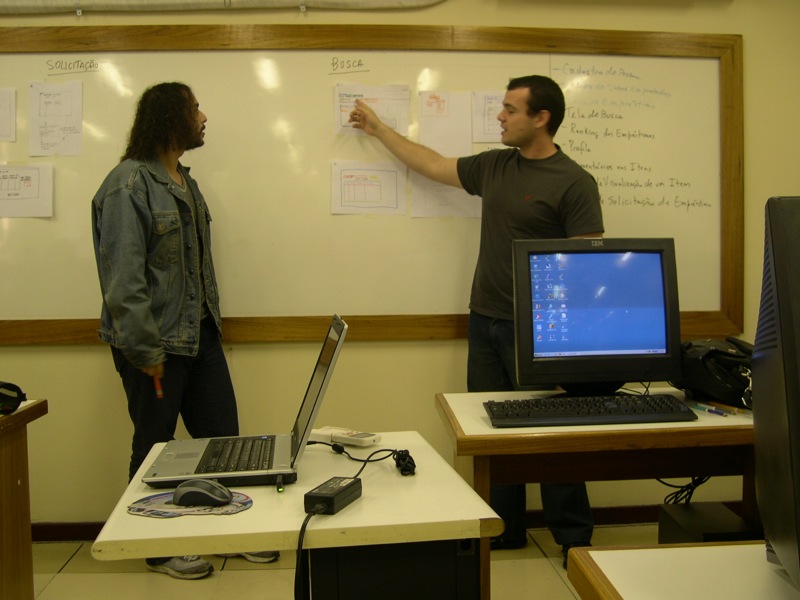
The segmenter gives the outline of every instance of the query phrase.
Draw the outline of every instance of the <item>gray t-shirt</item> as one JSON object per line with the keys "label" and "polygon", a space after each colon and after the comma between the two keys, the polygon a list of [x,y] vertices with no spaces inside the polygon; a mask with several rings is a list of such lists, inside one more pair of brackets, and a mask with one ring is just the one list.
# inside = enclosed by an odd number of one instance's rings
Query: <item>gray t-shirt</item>
{"label": "gray t-shirt", "polygon": [[482,218],[479,254],[473,281],[470,303],[470,309],[484,316],[513,320],[512,239],[541,239],[574,237],[604,231],[599,192],[594,177],[559,149],[556,154],[544,159],[526,159],[515,149],[494,150],[458,159],[458,174],[462,185],[469,194],[482,196]]}

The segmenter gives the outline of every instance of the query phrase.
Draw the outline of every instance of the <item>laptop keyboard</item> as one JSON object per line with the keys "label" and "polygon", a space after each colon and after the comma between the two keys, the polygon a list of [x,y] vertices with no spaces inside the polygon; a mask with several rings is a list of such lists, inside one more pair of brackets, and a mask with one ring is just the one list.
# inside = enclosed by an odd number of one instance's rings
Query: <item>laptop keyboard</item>
{"label": "laptop keyboard", "polygon": [[529,399],[518,399],[484,402],[484,406],[494,427],[530,427],[665,422],[692,421],[697,419],[697,415],[687,406],[675,397],[668,394],[649,395],[573,396],[559,396]]}
{"label": "laptop keyboard", "polygon": [[217,473],[239,471],[254,471],[268,469],[272,463],[273,443],[273,438],[261,436],[251,437],[223,438],[211,440],[195,473]]}

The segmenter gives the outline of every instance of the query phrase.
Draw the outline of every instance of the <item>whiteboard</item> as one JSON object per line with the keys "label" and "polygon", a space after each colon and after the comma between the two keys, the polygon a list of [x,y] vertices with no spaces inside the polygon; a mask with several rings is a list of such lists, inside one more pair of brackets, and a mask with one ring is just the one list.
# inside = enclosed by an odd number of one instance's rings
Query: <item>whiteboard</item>
{"label": "whiteboard", "polygon": [[[681,307],[684,311],[720,311],[721,287],[721,172],[720,61],[713,57],[651,56],[493,51],[471,52],[313,49],[40,52],[0,54],[0,88],[14,88],[17,101],[17,141],[0,143],[0,164],[53,164],[54,212],[53,218],[0,218],[0,271],[12,281],[25,281],[25,297],[0,286],[0,316],[8,320],[96,318],[101,300],[91,242],[90,199],[122,152],[138,97],[145,88],[160,81],[179,80],[190,84],[208,118],[205,146],[183,155],[209,204],[213,220],[213,250],[221,291],[223,314],[229,317],[343,314],[372,315],[465,314],[478,245],[479,219],[463,217],[412,218],[410,188],[405,189],[407,209],[404,215],[331,215],[331,174],[334,161],[386,161],[392,159],[377,141],[364,135],[346,136],[335,133],[334,88],[348,82],[372,85],[405,84],[410,88],[410,138],[417,139],[418,93],[428,91],[503,90],[509,78],[534,73],[551,75],[565,90],[568,112],[555,142],[593,174],[600,186],[607,237],[675,237],[678,260]],[[28,153],[28,87],[34,82],[81,81],[83,97],[83,138],[80,156],[29,157]],[[473,151],[485,150],[486,144],[474,144]]]}

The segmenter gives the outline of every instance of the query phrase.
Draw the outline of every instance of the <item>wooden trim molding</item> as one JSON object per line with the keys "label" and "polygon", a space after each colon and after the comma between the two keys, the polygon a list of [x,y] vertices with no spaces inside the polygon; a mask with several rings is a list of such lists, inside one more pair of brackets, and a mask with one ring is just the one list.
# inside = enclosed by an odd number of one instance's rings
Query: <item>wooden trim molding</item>
{"label": "wooden trim molding", "polygon": [[[405,341],[465,339],[467,330],[467,315],[390,315],[352,316],[342,315],[349,325],[348,341]],[[324,335],[331,316],[288,316],[284,317],[229,317],[223,319],[223,338],[226,343],[251,343],[319,341]],[[90,344],[99,343],[97,332],[100,319],[54,319],[50,320],[0,320],[0,346]]]}
{"label": "wooden trim molding", "polygon": [[[349,323],[348,341],[416,341],[466,339],[468,314],[442,314],[438,315],[374,315],[342,316]],[[324,334],[331,316],[287,316],[283,317],[229,317],[223,319],[223,338],[226,343],[317,342]],[[0,320],[0,346],[53,345],[82,345],[98,343],[99,319],[45,319],[41,320]],[[741,331],[721,312],[686,312],[682,314],[681,331],[684,340],[736,335]]]}

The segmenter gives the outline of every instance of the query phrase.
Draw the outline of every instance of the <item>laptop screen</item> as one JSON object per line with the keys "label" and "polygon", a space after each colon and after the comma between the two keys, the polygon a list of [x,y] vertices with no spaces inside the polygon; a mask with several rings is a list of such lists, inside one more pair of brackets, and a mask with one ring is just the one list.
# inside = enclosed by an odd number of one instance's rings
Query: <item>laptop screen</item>
{"label": "laptop screen", "polygon": [[308,441],[318,411],[321,405],[318,399],[324,395],[346,334],[348,326],[338,315],[334,315],[323,344],[292,431],[292,465],[295,465],[300,458]]}

